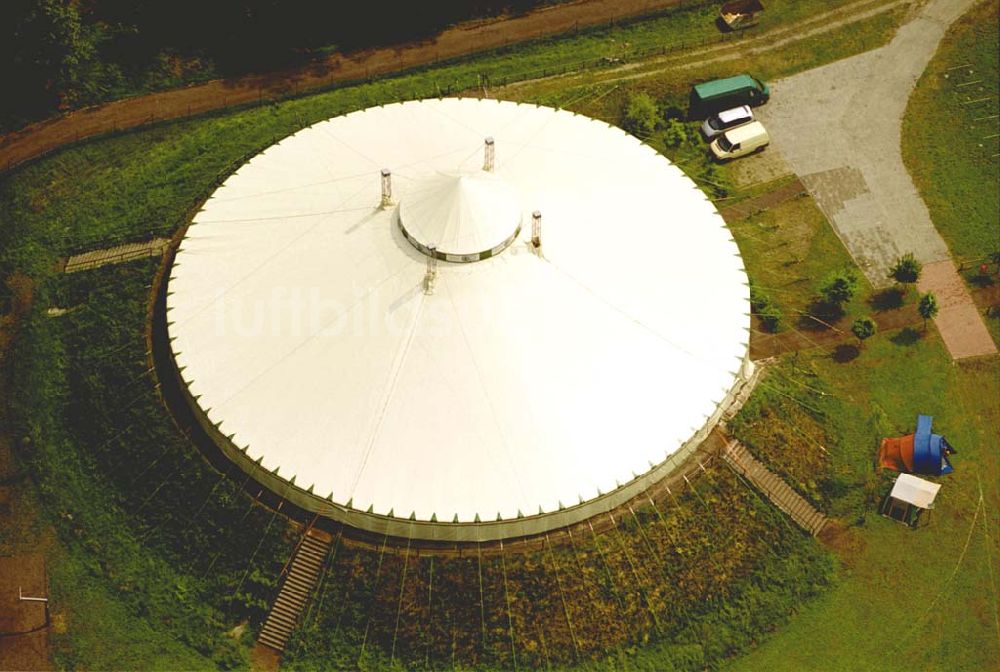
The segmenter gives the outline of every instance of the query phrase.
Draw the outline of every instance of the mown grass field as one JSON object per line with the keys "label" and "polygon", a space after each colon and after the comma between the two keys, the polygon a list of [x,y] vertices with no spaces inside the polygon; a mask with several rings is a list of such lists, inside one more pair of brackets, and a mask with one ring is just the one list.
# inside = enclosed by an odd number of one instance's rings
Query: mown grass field
{"label": "mown grass field", "polygon": [[[974,287],[1000,282],[1000,266],[990,262],[989,255],[1000,252],[1000,120],[997,116],[1000,111],[1000,66],[996,55],[1000,49],[1000,4],[995,0],[985,0],[953,25],[918,84],[909,102],[904,120],[902,147],[904,161],[930,212],[932,220],[958,262],[964,264],[962,274]],[[985,320],[995,342],[1000,343],[1000,308],[995,307]],[[981,274],[979,268],[985,262],[989,267],[989,274]]]}
{"label": "mown grass field", "polygon": [[[497,90],[501,98],[528,99],[546,104],[573,109],[587,115],[614,121],[622,106],[621,101],[632,91],[645,90],[669,104],[685,106],[690,83],[748,71],[764,80],[768,81],[874,48],[889,40],[904,16],[898,7],[817,34],[796,39],[798,30],[792,27],[782,32],[780,25],[774,26],[776,37],[760,36],[767,26],[756,28],[734,43],[735,48],[725,53],[706,51],[693,55],[678,53],[602,69],[590,69],[517,82]],[[837,7],[824,3],[820,4],[798,3],[799,20]],[[789,40],[778,48],[753,54],[750,50],[772,40]],[[851,3],[851,7],[861,4],[861,9],[870,9],[890,4],[886,2]],[[832,14],[827,21],[850,18],[851,11],[844,14]],[[824,21],[808,24],[812,28],[821,27]]]}
{"label": "mown grass field", "polygon": [[[927,330],[876,334],[850,363],[837,363],[832,348],[818,348],[783,357],[771,370],[733,425],[734,432],[800,492],[847,524],[857,524],[834,543],[842,563],[835,588],[804,608],[791,624],[731,667],[736,670],[834,670],[991,669],[1000,655],[995,576],[1000,575],[996,542],[1000,529],[998,480],[1000,476],[995,450],[1000,416],[1000,365],[996,359],[954,365],[931,325]],[[933,414],[936,429],[960,447],[961,466],[954,475],[937,479],[945,485],[929,527],[913,531],[873,514],[874,503],[891,487],[886,477],[876,478],[872,464],[879,439],[911,432],[918,412]],[[752,262],[758,255],[745,249],[751,280],[767,277]],[[733,227],[742,246],[747,239],[740,232],[753,219]],[[854,302],[855,310],[862,310],[864,295]],[[984,500],[976,514],[981,485]]]}
{"label": "mown grass field", "polygon": [[[812,199],[807,196],[802,196],[731,224],[730,228],[745,259],[746,268],[756,288],[768,296],[783,314],[783,328],[797,328],[807,333],[824,327],[808,316],[814,314],[811,307],[824,276],[834,269],[854,266],[850,256]],[[859,295],[845,307],[845,317],[837,325],[848,332],[851,317],[867,313],[865,297],[872,290],[868,281],[861,276]]]}
{"label": "mown grass field", "polygon": [[997,59],[1000,46],[1000,4],[995,0],[985,0],[952,26],[910,98],[904,122],[902,145],[904,160],[930,212],[932,219],[956,258],[977,265],[991,253],[1000,251],[1000,138],[1000,101],[996,98],[1000,84],[1000,64]]}
{"label": "mown grass field", "polygon": [[[694,568],[717,552],[746,553],[749,565],[733,571],[698,612],[690,596],[653,578],[665,568],[651,561],[627,589],[631,558],[648,543],[625,525],[604,541],[617,549],[610,572],[595,544],[580,557],[543,555],[518,561],[513,654],[520,661],[590,669],[701,669],[760,644],[738,669],[829,669],[830,656],[845,669],[882,669],[883,637],[896,645],[900,668],[980,669],[990,661],[996,600],[985,533],[997,540],[996,513],[976,515],[978,527],[971,527],[980,473],[991,513],[999,502],[989,428],[999,424],[996,362],[953,368],[932,330],[908,345],[879,334],[852,363],[837,364],[824,349],[786,357],[758,393],[757,407],[778,409],[758,427],[767,459],[823,507],[851,521],[866,519],[841,537],[837,585],[817,600],[829,571],[829,555],[785,527],[787,523],[720,471],[699,494],[735,505],[732,521],[742,526],[716,544],[711,516],[693,516],[686,522],[698,542],[679,566]],[[229,639],[232,626],[257,617],[288,542],[261,509],[240,508],[255,521],[242,532],[268,541],[247,565],[234,553],[216,585],[206,579],[204,548],[247,549],[258,542],[218,536],[241,500],[225,494],[197,455],[189,455],[141,379],[140,318],[152,269],[143,265],[53,280],[55,258],[70,251],[177,229],[195,206],[244,156],[313,121],[378,102],[468,88],[490,61],[471,61],[221,116],[181,122],[72,148],[8,176],[0,186],[0,278],[20,270],[41,282],[35,313],[23,327],[18,363],[21,416],[35,444],[29,455],[46,523],[58,530],[51,580],[68,627],[54,637],[56,662],[65,667],[173,669],[244,665],[249,634]],[[298,638],[288,663],[306,670],[333,661],[381,669],[393,662],[434,668],[456,654],[486,669],[504,664],[511,639],[500,609],[480,631],[478,602],[441,597],[435,636],[420,635],[420,597],[405,618],[399,658],[383,653],[399,633],[384,611],[399,609],[429,567],[418,562],[406,590],[399,570],[390,581],[396,588],[352,608],[349,619],[333,608],[373,590],[372,558],[353,551],[338,569],[335,591]],[[518,99],[559,102],[575,110],[617,120],[627,94],[647,89],[666,106],[694,79],[748,69],[768,78],[874,46],[889,36],[900,15],[891,13],[771,53],[686,71],[668,68],[630,83],[538,81],[517,90]],[[865,512],[868,469],[878,434],[908,432],[917,412],[929,412],[960,451],[931,526],[913,533]],[[751,275],[789,315],[807,302],[822,274],[847,263],[846,253],[811,202],[802,198],[734,227]],[[499,74],[569,62],[576,51],[546,42],[503,54],[492,54]],[[719,180],[724,193],[739,195],[725,169],[712,174],[693,144],[668,148],[660,130],[649,142],[678,159],[690,159],[693,176]],[[642,45],[645,23],[575,37],[616,58],[622,41]],[[144,502],[138,489],[151,486],[182,491],[206,507],[198,513]],[[911,621],[949,578],[970,528],[974,533],[963,563],[924,621],[932,642],[926,643]],[[580,619],[592,652],[608,646],[611,657],[577,655],[568,619]],[[570,618],[551,586],[556,566],[576,591]],[[829,3],[773,2],[770,17],[801,16]],[[178,460],[128,477],[125,454],[148,466],[171,445]],[[471,567],[456,563],[450,576],[456,595],[475,585]],[[683,623],[658,635],[650,622],[686,604]],[[679,550],[668,525],[646,520],[663,549]],[[92,307],[58,318],[43,317],[46,306],[82,302]],[[701,9],[655,20],[680,34]],[[473,619],[472,635],[460,639],[447,629],[466,615]],[[502,605],[495,571],[487,574],[492,604]],[[547,48],[569,50],[545,63],[533,59]],[[552,650],[544,630],[532,624],[549,624],[558,647]],[[412,560],[396,556],[389,566],[402,571]],[[802,612],[776,634],[767,636],[794,611]],[[255,588],[234,592],[245,573]],[[684,501],[694,511],[703,504],[691,492]],[[825,445],[829,454],[815,461],[815,442]],[[766,539],[784,554],[765,554]],[[572,571],[582,559],[591,573]],[[629,627],[611,628],[618,616]]]}
{"label": "mown grass field", "polygon": [[[997,579],[1000,574],[997,543],[1000,533],[1000,473],[995,449],[1000,416],[1000,364],[997,359],[953,365],[934,330],[915,343],[904,345],[893,342],[892,333],[876,336],[859,358],[847,364],[837,364],[825,352],[801,353],[835,398],[825,427],[838,438],[830,452],[830,467],[864,481],[875,453],[877,436],[911,433],[918,412],[934,415],[934,427],[958,448],[955,474],[938,479],[943,485],[928,526],[914,531],[872,513],[837,541],[841,563],[835,587],[813,602],[804,605],[789,625],[725,669],[737,670],[843,671],[866,670],[961,670],[969,672],[994,669],[1000,657]],[[889,487],[883,482],[879,495]]]}

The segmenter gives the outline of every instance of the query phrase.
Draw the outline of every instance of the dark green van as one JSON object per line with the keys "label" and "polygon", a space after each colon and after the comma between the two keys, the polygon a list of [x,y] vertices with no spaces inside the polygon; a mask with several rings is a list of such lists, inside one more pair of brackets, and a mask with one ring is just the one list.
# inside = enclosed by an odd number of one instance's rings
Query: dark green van
{"label": "dark green van", "polygon": [[689,112],[692,119],[703,118],[720,111],[744,105],[757,106],[765,103],[769,100],[770,92],[768,86],[762,82],[748,75],[745,74],[727,78],[714,80],[695,85],[691,91]]}

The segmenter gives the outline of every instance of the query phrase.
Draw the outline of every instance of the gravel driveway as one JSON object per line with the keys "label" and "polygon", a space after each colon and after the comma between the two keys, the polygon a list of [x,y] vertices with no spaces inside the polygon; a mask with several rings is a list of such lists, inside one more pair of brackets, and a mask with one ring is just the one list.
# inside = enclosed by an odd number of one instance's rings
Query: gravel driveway
{"label": "gravel driveway", "polygon": [[[923,288],[949,293],[950,310],[939,315],[937,325],[954,358],[997,352],[967,291],[956,300],[955,287],[957,279],[948,248],[936,229],[903,163],[900,144],[901,123],[910,93],[935,52],[949,25],[975,4],[976,0],[930,0],[906,23],[888,45],[772,83],[772,100],[758,111],[773,140],[772,150],[779,151],[825,213],[856,262],[877,288],[892,283],[886,276],[895,259],[909,251],[926,264],[935,264],[937,283]],[[961,313],[962,334],[953,333],[957,308]],[[941,263],[951,268],[950,274],[940,272]]]}

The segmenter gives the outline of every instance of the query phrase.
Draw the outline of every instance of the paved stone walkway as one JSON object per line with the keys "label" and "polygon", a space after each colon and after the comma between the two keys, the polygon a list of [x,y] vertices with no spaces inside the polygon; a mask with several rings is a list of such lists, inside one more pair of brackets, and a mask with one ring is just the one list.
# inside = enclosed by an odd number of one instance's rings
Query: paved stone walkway
{"label": "paved stone walkway", "polygon": [[[903,163],[900,145],[902,120],[912,88],[935,52],[949,25],[975,4],[976,0],[929,0],[886,46],[772,83],[772,101],[758,110],[773,139],[773,150],[780,151],[813,196],[860,267],[876,287],[889,286],[888,271],[895,259],[910,251],[926,265],[951,259],[948,248],[932,224],[932,220]],[[921,286],[922,290],[949,295],[950,310],[940,312],[936,323],[953,358],[995,353],[997,349],[977,312],[973,320],[967,313],[976,309],[950,261],[944,266],[937,266]],[[961,326],[951,323],[960,313]]]}
{"label": "paved stone walkway", "polygon": [[981,313],[972,298],[965,283],[956,271],[954,264],[949,258],[925,265],[917,286],[921,292],[933,291],[939,306],[939,312],[935,322],[954,359],[958,359],[989,354],[997,351],[994,344],[985,328]]}

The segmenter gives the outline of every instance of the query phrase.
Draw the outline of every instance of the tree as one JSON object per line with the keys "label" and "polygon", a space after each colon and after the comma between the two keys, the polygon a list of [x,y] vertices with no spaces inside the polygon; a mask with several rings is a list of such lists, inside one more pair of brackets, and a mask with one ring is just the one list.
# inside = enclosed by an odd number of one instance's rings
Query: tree
{"label": "tree", "polygon": [[922,270],[922,264],[914,257],[913,253],[907,253],[897,259],[891,269],[888,277],[895,280],[898,283],[905,285],[916,283]]}
{"label": "tree", "polygon": [[867,316],[856,319],[852,325],[851,330],[854,335],[859,341],[859,347],[863,347],[864,341],[874,335],[877,330],[877,326],[874,320]]}
{"label": "tree", "polygon": [[923,319],[924,323],[924,331],[926,327],[927,320],[932,319],[939,313],[939,306],[935,296],[932,292],[928,292],[920,297],[918,304],[918,312]]}
{"label": "tree", "polygon": [[650,95],[644,92],[640,92],[629,97],[622,121],[622,127],[634,135],[642,139],[648,139],[655,130],[659,116],[657,105]]}
{"label": "tree", "polygon": [[825,302],[838,308],[849,302],[857,293],[859,279],[855,270],[850,268],[844,268],[828,275],[820,286],[820,294]]}
{"label": "tree", "polygon": [[77,2],[65,0],[5,0],[0,6],[0,83],[7,94],[0,103],[0,124],[10,126],[51,112],[59,106],[76,104],[81,97],[80,91],[91,85],[94,77],[100,31],[94,26],[84,24]]}

